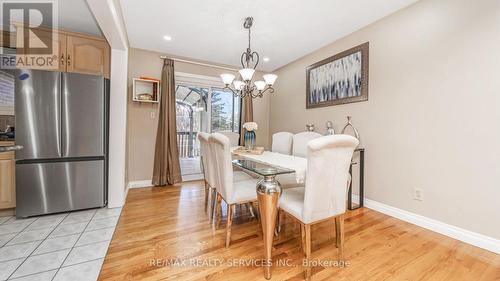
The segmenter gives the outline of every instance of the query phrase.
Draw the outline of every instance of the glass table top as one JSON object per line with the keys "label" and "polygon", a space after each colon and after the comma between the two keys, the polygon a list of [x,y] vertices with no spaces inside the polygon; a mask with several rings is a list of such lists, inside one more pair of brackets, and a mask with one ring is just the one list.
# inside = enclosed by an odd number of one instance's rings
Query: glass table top
{"label": "glass table top", "polygon": [[289,169],[283,168],[267,164],[252,160],[246,159],[236,159],[232,161],[233,165],[242,169],[250,171],[255,173],[261,176],[273,176],[283,174],[293,173],[296,171]]}

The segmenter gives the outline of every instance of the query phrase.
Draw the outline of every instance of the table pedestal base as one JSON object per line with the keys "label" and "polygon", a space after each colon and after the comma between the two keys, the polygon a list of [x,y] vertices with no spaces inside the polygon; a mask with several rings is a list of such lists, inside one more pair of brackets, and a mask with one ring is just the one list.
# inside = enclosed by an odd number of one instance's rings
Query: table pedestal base
{"label": "table pedestal base", "polygon": [[281,188],[279,182],[275,180],[275,176],[269,176],[260,181],[257,185],[257,197],[259,204],[259,208],[263,233],[265,257],[264,268],[264,276],[267,280],[271,278],[272,254],[273,241],[278,211],[278,200],[281,193]]}

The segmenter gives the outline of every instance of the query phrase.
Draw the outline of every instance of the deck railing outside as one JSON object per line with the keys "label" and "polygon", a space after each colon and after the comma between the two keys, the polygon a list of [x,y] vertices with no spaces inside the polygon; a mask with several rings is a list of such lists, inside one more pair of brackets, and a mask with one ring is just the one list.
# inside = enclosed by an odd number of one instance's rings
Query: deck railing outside
{"label": "deck railing outside", "polygon": [[197,133],[199,132],[177,132],[177,140],[179,153],[179,157],[182,158],[191,158],[200,156],[200,150],[199,145],[197,139]]}

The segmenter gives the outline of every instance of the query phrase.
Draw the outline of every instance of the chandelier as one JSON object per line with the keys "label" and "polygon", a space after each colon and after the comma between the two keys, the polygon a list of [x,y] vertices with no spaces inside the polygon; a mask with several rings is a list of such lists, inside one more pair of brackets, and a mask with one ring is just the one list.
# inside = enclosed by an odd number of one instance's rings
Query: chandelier
{"label": "chandelier", "polygon": [[[234,95],[243,98],[250,96],[253,98],[262,97],[264,93],[268,91],[272,94],[274,92],[273,85],[277,78],[277,75],[273,74],[266,74],[262,76],[265,81],[259,80],[252,83],[252,79],[256,68],[259,62],[259,55],[256,51],[252,51],[250,46],[251,38],[251,29],[253,22],[253,18],[248,16],[245,20],[243,25],[245,29],[248,29],[248,47],[245,52],[242,53],[240,61],[243,68],[239,70],[240,80],[235,80],[235,75],[231,74],[221,74],[220,76],[225,86],[224,88],[232,91]],[[232,83],[233,87],[230,87]]]}

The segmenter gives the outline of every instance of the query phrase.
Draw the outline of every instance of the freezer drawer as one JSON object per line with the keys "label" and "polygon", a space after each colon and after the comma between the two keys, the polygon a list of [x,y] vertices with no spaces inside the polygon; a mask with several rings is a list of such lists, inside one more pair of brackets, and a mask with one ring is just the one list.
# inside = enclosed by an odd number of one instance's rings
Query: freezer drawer
{"label": "freezer drawer", "polygon": [[16,159],[57,158],[61,156],[61,118],[60,77],[60,73],[56,72],[36,70],[16,70],[15,76],[15,112],[16,144],[22,145],[24,149],[16,153]]}
{"label": "freezer drawer", "polygon": [[57,162],[22,164],[16,164],[16,216],[23,217],[89,208],[105,206],[104,189],[104,160],[95,160],[93,161]]}
{"label": "freezer drawer", "polygon": [[102,76],[98,76],[72,73],[62,73],[62,157],[75,157],[100,156],[104,155],[104,127],[105,123],[104,114],[105,105],[104,84],[104,80]]}

